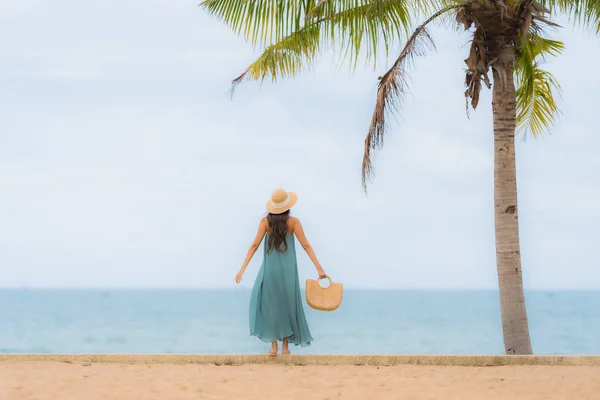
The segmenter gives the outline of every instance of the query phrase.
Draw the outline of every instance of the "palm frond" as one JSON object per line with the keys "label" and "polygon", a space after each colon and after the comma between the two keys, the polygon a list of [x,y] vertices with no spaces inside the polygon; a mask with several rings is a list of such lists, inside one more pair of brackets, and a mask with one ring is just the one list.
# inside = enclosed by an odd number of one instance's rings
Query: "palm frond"
{"label": "palm frond", "polygon": [[300,27],[265,48],[261,56],[254,62],[237,78],[233,82],[233,87],[245,80],[263,80],[270,76],[273,80],[296,75],[304,66],[311,66],[320,48],[338,47],[344,57],[349,58],[355,68],[359,55],[363,52],[368,60],[372,59],[376,65],[378,47],[383,44],[386,54],[393,41],[398,39],[410,23],[409,12],[404,2],[396,0],[322,0],[313,2],[315,7],[307,11],[304,21]]}
{"label": "palm frond", "polygon": [[546,56],[555,56],[561,53],[564,47],[562,42],[545,38],[535,34],[530,34],[528,39],[521,51],[516,63],[515,72],[517,87],[516,95],[517,99],[517,127],[519,132],[529,131],[534,138],[550,127],[554,122],[559,111],[554,96],[553,90],[560,90],[559,84],[550,72],[541,69],[540,65]]}
{"label": "palm frond", "polygon": [[578,24],[583,27],[590,29],[597,34],[600,33],[600,0],[537,0],[538,3],[548,8],[552,12],[559,12],[564,13],[568,16],[570,20]]}
{"label": "palm frond", "polygon": [[262,47],[278,42],[303,26],[308,11],[314,7],[318,0],[205,0],[199,5],[206,11],[226,24],[237,34],[242,35],[255,46]]}
{"label": "palm frond", "polygon": [[408,29],[411,23],[410,15],[411,11],[406,1],[390,0],[328,0],[320,2],[317,6],[315,13],[321,21],[324,32],[329,32],[330,43],[339,49],[340,53],[344,59],[348,58],[354,68],[362,50],[367,62],[372,61],[375,68],[377,61],[377,56],[380,45],[383,45],[384,54],[388,54],[390,46],[403,35],[408,35]]}
{"label": "palm frond", "polygon": [[[456,5],[465,0],[430,0],[426,1],[420,0],[395,0],[396,6],[400,6],[409,10],[413,16],[431,15],[439,10],[452,5]],[[317,0],[315,5],[308,14],[307,16],[311,18],[316,18],[328,15],[336,14],[340,11],[359,7],[372,2],[368,0]]]}
{"label": "palm frond", "polygon": [[324,30],[330,31],[330,41],[338,47],[345,58],[349,58],[354,67],[360,52],[363,51],[367,62],[373,61],[373,66],[377,67],[377,54],[379,45],[383,45],[385,56],[389,55],[389,50],[393,43],[403,35],[409,36],[412,17],[422,15],[431,15],[441,9],[461,4],[464,0],[318,0],[314,8],[310,10],[307,16],[309,20],[315,20],[322,19]]}
{"label": "palm frond", "polygon": [[427,19],[424,23],[417,27],[406,43],[399,56],[389,70],[379,79],[376,104],[367,136],[365,140],[362,168],[362,179],[363,189],[367,191],[367,183],[373,173],[372,150],[380,148],[383,144],[383,139],[388,130],[387,113],[397,111],[407,89],[406,80],[406,62],[423,55],[429,49],[435,49],[435,45],[427,29],[427,25],[439,17],[452,10],[456,9],[458,5],[452,5],[437,12]]}
{"label": "palm frond", "polygon": [[245,80],[257,80],[263,82],[269,75],[274,82],[278,79],[296,75],[303,68],[312,65],[319,50],[321,31],[317,23],[304,27],[275,44],[268,47],[259,58],[255,61],[238,77],[232,81],[232,94],[238,84]]}
{"label": "palm frond", "polygon": [[487,37],[486,30],[478,19],[480,15],[479,6],[477,2],[463,3],[458,9],[456,13],[456,22],[467,31],[472,31],[472,38],[468,58],[464,60],[467,67],[465,74],[465,93],[466,109],[467,117],[469,114],[469,103],[473,110],[477,108],[483,83],[486,87],[491,88],[491,82],[488,74],[490,66],[497,60],[490,59],[486,44]]}
{"label": "palm frond", "polygon": [[516,96],[517,100],[517,131],[522,132],[530,132],[534,138],[552,125],[559,112],[557,104],[554,98],[554,90],[560,91],[560,86],[551,73],[542,69],[541,65],[548,56],[556,56],[560,54],[564,47],[562,42],[547,38],[544,31],[544,27],[555,27],[559,26],[544,17],[551,11],[542,4],[534,2],[524,5],[525,22],[521,31],[521,39],[518,44],[517,58],[515,66],[515,75],[517,86]]}
{"label": "palm frond", "polygon": [[[387,52],[392,42],[408,31],[411,13],[418,9],[419,0],[204,0],[200,6],[226,24],[237,34],[242,35],[256,47],[265,48],[282,40],[306,26],[315,23],[319,24],[324,32],[330,32],[330,43],[338,46],[344,58],[348,57],[355,63],[361,50],[365,50],[368,61],[375,60],[380,43]],[[441,2],[454,0],[432,0]]]}

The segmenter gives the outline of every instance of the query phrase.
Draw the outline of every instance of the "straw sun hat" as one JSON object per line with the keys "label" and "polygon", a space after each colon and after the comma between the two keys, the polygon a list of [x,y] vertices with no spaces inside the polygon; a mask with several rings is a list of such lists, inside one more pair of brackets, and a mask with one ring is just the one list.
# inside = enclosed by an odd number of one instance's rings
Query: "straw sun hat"
{"label": "straw sun hat", "polygon": [[296,204],[297,200],[297,195],[292,192],[287,192],[282,189],[277,189],[271,194],[271,199],[267,202],[266,207],[268,212],[272,214],[281,214],[289,210]]}

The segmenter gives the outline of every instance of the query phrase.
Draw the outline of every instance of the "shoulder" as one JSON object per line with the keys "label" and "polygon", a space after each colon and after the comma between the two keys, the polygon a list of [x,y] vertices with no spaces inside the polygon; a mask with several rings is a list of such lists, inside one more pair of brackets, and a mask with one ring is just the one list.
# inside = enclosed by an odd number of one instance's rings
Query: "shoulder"
{"label": "shoulder", "polygon": [[296,228],[301,226],[300,220],[299,219],[294,217],[290,217],[288,221],[288,224],[291,229],[291,230],[293,233]]}
{"label": "shoulder", "polygon": [[265,231],[269,229],[269,222],[266,217],[260,219],[260,223],[258,225],[258,229],[261,230],[265,230]]}

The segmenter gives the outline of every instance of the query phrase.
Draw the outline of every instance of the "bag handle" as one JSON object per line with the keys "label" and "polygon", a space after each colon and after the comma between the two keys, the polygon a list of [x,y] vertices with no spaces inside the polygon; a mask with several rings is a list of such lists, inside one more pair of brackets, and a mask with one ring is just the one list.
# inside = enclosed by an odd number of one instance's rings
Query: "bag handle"
{"label": "bag handle", "polygon": [[326,275],[325,278],[321,278],[319,277],[317,278],[317,282],[318,282],[323,279],[327,279],[329,281],[329,285],[326,287],[324,287],[324,289],[329,288],[332,284],[332,282],[329,276]]}

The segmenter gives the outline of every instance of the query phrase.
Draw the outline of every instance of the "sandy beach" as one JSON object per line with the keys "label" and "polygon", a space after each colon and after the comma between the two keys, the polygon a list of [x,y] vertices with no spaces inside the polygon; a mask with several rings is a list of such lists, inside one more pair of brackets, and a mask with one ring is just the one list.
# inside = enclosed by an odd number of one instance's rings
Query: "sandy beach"
{"label": "sandy beach", "polygon": [[365,366],[304,366],[248,364],[239,366],[150,364],[71,363],[59,362],[18,362],[2,361],[0,365],[0,400],[56,400],[61,399],[110,400],[240,399],[255,400],[277,399],[328,400],[338,399],[467,400],[524,399],[531,400],[570,399],[598,399],[600,391],[600,367],[544,366],[463,367],[406,365],[385,367]]}

